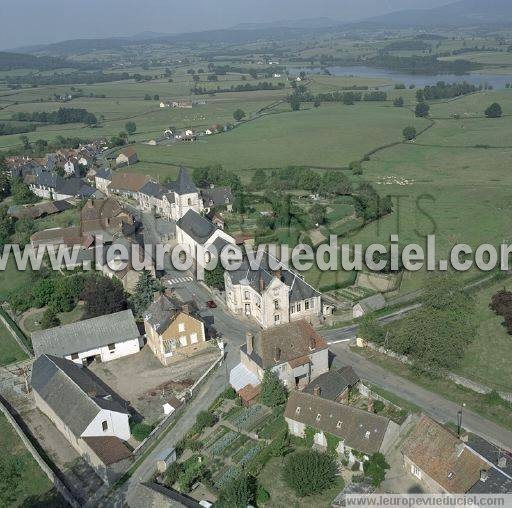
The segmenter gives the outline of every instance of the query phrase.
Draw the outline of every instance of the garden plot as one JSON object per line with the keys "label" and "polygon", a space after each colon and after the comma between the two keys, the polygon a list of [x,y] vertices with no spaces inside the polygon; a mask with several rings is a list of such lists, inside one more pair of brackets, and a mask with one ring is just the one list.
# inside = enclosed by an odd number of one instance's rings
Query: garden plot
{"label": "garden plot", "polygon": [[268,408],[259,404],[255,404],[229,417],[228,421],[238,429],[246,432],[250,432],[257,427],[270,416],[271,412]]}

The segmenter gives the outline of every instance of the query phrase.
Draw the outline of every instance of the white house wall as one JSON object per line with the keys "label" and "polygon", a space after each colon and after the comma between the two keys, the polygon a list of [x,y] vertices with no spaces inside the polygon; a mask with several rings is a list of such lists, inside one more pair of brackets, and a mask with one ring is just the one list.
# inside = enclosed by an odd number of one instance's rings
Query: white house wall
{"label": "white house wall", "polygon": [[[124,441],[130,439],[129,415],[103,409],[102,409],[84,431],[80,437],[105,437],[110,436],[117,437]],[[106,421],[108,428],[104,432],[102,423]]]}
{"label": "white house wall", "polygon": [[100,356],[102,362],[106,362],[121,358],[133,354],[140,352],[140,341],[139,338],[122,342],[115,343],[115,351],[110,351],[108,346],[109,345],[91,349],[87,351],[78,353],[78,358],[72,358],[70,354],[64,358],[72,361],[77,364],[82,365],[84,359]]}

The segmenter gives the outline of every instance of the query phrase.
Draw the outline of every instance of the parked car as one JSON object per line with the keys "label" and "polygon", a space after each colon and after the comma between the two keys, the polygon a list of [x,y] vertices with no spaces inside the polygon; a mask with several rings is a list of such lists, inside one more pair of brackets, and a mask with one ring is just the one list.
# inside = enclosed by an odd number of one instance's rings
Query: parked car
{"label": "parked car", "polygon": [[213,309],[217,308],[217,305],[214,300],[210,300],[206,302],[206,306],[211,309]]}

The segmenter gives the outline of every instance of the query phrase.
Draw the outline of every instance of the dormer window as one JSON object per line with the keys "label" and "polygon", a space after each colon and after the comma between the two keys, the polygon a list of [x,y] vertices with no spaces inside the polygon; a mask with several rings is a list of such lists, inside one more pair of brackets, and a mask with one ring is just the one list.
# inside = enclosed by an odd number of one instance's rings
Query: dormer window
{"label": "dormer window", "polygon": [[336,428],[340,429],[342,425],[342,421],[338,421],[336,425]]}
{"label": "dormer window", "polygon": [[321,419],[321,415],[319,412],[316,417],[316,421],[319,422]]}
{"label": "dormer window", "polygon": [[298,416],[300,413],[301,409],[300,405],[299,407],[297,407],[295,412]]}
{"label": "dormer window", "polygon": [[104,432],[108,430],[108,423],[105,419],[105,421],[102,421],[102,429]]}
{"label": "dormer window", "polygon": [[366,431],[365,435],[365,439],[369,439],[370,437],[370,431]]}

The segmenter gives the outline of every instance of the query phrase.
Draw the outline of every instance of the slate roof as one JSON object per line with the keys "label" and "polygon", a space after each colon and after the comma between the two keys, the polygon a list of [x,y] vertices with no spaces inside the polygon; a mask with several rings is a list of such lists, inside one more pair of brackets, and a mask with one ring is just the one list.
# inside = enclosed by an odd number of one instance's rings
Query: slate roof
{"label": "slate roof", "polygon": [[27,217],[34,219],[47,215],[50,215],[64,211],[73,207],[70,203],[64,200],[55,201],[40,203],[39,204],[23,206],[19,205],[14,205],[8,208],[8,214],[19,219]]}
{"label": "slate roof", "polygon": [[149,306],[145,313],[144,318],[157,332],[164,331],[167,329],[181,309],[179,304],[165,295],[162,295]]}
{"label": "slate roof", "polygon": [[386,301],[382,294],[379,293],[371,296],[359,301],[356,305],[360,305],[365,312],[370,312],[382,309],[386,306]]}
{"label": "slate roof", "polygon": [[304,390],[307,393],[313,394],[316,387],[320,387],[320,397],[334,401],[348,388],[354,386],[360,379],[351,366],[347,366],[337,370],[324,373],[312,381]]}
{"label": "slate roof", "polygon": [[290,392],[284,415],[284,417],[304,424],[313,427],[318,430],[332,434],[342,439],[345,445],[366,454],[371,454],[380,451],[390,420],[382,416],[347,405],[335,402],[303,392],[294,390]]}
{"label": "slate roof", "polygon": [[170,190],[163,186],[158,183],[152,181],[148,181],[139,191],[140,193],[146,195],[157,198],[158,199],[162,199],[164,195]]}
{"label": "slate roof", "polygon": [[449,430],[429,417],[424,415],[420,420],[411,434],[405,441],[402,452],[406,456],[420,469],[440,485],[449,493],[467,493],[480,479],[481,470],[486,470],[490,468],[489,464],[479,457],[461,440]]}
{"label": "slate roof", "polygon": [[[487,441],[478,435],[473,434],[469,434],[468,445],[470,448],[490,463],[492,466],[488,471],[488,476],[485,482],[481,481],[477,482],[469,491],[469,493],[487,494],[490,493],[499,494],[512,493],[512,452],[504,450]],[[500,457],[505,463],[499,466]]]}
{"label": "slate roof", "polygon": [[198,190],[191,177],[188,169],[184,167],[180,167],[176,181],[171,184],[172,188],[176,194],[180,195],[197,193]]}
{"label": "slate roof", "polygon": [[[246,285],[250,287],[260,294],[262,294],[260,287],[260,280],[263,284],[263,292],[275,277],[270,267],[269,254],[265,253],[257,270],[252,268],[246,256],[245,256],[239,270],[226,272],[234,285]],[[280,271],[280,280],[290,288],[289,298],[291,303],[308,299],[320,296],[320,293],[302,279],[299,275],[283,266]]]}
{"label": "slate roof", "polygon": [[83,198],[87,198],[91,196],[98,191],[93,187],[84,183],[81,179],[77,178],[62,178],[58,177],[56,183],[55,187],[55,191],[61,194]]}
{"label": "slate roof", "polygon": [[233,202],[233,197],[232,192],[230,187],[215,187],[201,190],[201,193],[206,206],[222,206]]}
{"label": "slate roof", "polygon": [[111,344],[139,338],[140,334],[131,310],[127,310],[116,313],[97,317],[62,326],[40,331],[33,332],[31,336],[35,357],[45,354],[50,354],[62,357],[77,353],[86,351]]}
{"label": "slate roof", "polygon": [[95,177],[108,180],[111,180],[112,175],[112,171],[111,169],[107,167],[102,167],[104,168],[99,168],[96,172]]}
{"label": "slate roof", "polygon": [[177,221],[177,226],[191,237],[196,243],[203,245],[213,234],[218,228],[211,222],[190,208],[184,216]]}
{"label": "slate roof", "polygon": [[112,392],[107,391],[104,386],[99,384],[86,369],[80,367],[68,360],[49,355],[41,355],[33,364],[31,380],[32,388],[48,405],[57,416],[71,431],[76,437],[80,437],[83,432],[100,411],[102,409],[128,414],[128,412],[119,401],[118,397]]}
{"label": "slate roof", "polygon": [[[253,350],[249,357],[265,370],[276,365],[289,362],[303,357],[307,357],[314,352],[327,348],[327,343],[306,321],[300,320],[262,330],[257,333],[253,340]],[[247,354],[247,344],[242,345],[242,351]],[[276,348],[279,349],[279,360],[276,361]]]}

